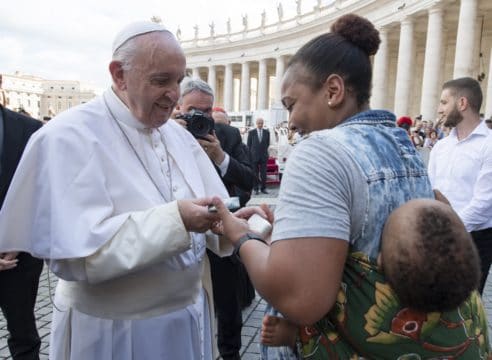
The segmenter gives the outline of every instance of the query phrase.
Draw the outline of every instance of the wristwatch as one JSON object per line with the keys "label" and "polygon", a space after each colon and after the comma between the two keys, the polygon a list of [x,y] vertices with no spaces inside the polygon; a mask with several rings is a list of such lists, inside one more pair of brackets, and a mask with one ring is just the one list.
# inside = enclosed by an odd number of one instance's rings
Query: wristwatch
{"label": "wristwatch", "polygon": [[233,255],[237,256],[240,260],[240,256],[239,252],[242,245],[249,240],[256,240],[266,244],[266,242],[258,235],[254,233],[248,232],[238,240],[234,247]]}

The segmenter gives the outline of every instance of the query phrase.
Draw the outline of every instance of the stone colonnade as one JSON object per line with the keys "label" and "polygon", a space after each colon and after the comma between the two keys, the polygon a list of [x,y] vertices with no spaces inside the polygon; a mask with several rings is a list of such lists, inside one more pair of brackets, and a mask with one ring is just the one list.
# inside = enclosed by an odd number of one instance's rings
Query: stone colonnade
{"label": "stone colonnade", "polygon": [[[454,3],[454,7],[444,6],[446,2],[436,1],[426,8],[415,13],[407,13],[402,15],[399,20],[380,25],[374,21],[379,30],[382,41],[378,52],[373,58],[373,83],[371,107],[391,109],[397,116],[422,114],[424,119],[433,120],[436,115],[441,86],[444,81],[454,78],[465,76],[476,77],[483,70],[487,75],[481,85],[485,95],[482,111],[488,116],[492,116],[492,17],[489,11],[478,12],[480,0],[463,0]],[[212,64],[191,66],[189,70],[192,75],[206,80],[216,92],[216,102],[229,111],[255,111],[281,107],[280,98],[281,80],[286,68],[286,63],[303,42],[289,52],[268,55],[242,61],[240,57],[223,63],[216,61]],[[480,60],[487,65],[485,69],[481,69]],[[486,26],[477,26],[484,20]],[[311,37],[318,35],[314,32]],[[482,53],[481,59],[477,56]]]}

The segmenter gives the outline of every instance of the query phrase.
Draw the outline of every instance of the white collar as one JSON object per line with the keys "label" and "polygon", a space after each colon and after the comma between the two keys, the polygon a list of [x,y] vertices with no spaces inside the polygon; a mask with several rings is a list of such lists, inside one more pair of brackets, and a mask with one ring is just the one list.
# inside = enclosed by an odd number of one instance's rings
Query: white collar
{"label": "white collar", "polygon": [[130,111],[129,109],[117,95],[111,87],[103,93],[103,97],[110,111],[114,116],[117,121],[121,122],[130,127],[138,129],[143,129],[147,128],[144,124],[137,119]]}
{"label": "white collar", "polygon": [[473,136],[489,136],[490,132],[490,130],[486,125],[484,120],[482,120],[475,128],[466,138],[459,140],[456,128],[453,128],[450,133],[450,136],[454,137],[457,141],[462,141],[469,138]]}

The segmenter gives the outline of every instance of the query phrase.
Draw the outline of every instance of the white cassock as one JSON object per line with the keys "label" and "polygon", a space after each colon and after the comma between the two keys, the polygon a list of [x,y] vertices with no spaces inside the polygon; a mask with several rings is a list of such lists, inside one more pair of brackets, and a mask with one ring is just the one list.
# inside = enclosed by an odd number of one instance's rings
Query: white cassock
{"label": "white cassock", "polygon": [[30,140],[14,178],[0,215],[0,252],[18,250],[30,252],[37,257],[49,259],[51,269],[60,277],[56,291],[50,345],[50,360],[118,359],[150,359],[189,360],[214,358],[212,322],[212,293],[207,291],[210,279],[205,247],[226,256],[232,252],[230,246],[221,246],[219,238],[212,234],[189,233],[185,230],[175,200],[213,196],[227,197],[227,192],[210,160],[196,141],[185,129],[171,119],[158,129],[146,129],[109,88],[101,97],[61,114],[36,133]]}
{"label": "white cassock", "polygon": [[291,151],[291,147],[288,140],[288,129],[282,127],[278,129],[278,139],[277,146],[278,150],[277,152],[277,156],[279,159],[283,159],[288,157]]}

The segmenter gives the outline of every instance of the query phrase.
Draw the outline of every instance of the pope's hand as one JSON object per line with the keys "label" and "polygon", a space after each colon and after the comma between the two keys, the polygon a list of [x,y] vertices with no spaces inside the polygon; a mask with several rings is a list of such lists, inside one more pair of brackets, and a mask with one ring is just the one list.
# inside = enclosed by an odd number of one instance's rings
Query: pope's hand
{"label": "pope's hand", "polygon": [[210,229],[219,218],[217,214],[208,211],[208,205],[212,203],[212,198],[200,198],[202,199],[184,200],[177,200],[178,208],[183,222],[187,231],[202,233]]}

